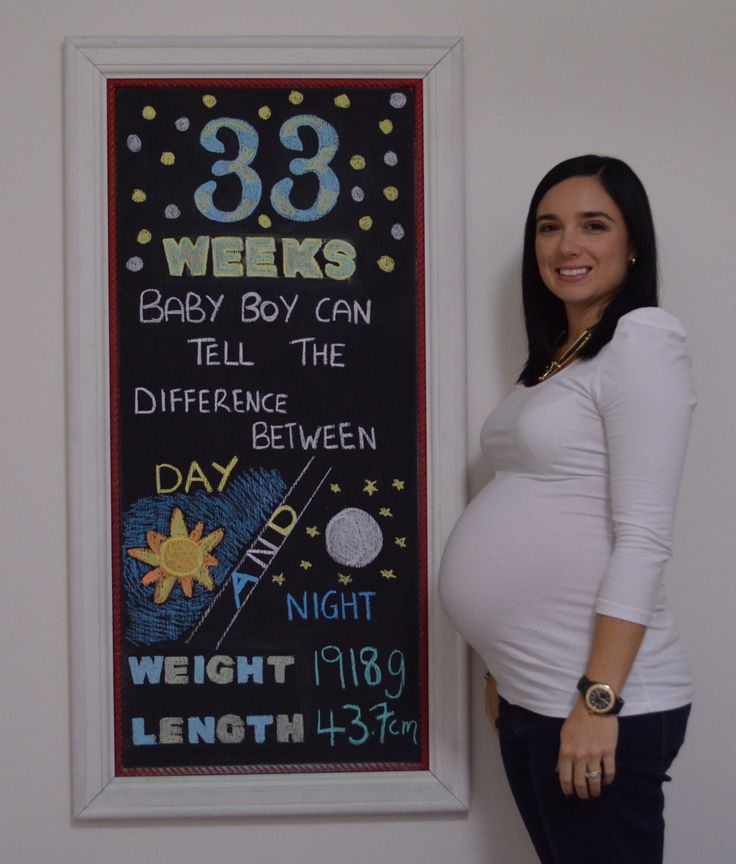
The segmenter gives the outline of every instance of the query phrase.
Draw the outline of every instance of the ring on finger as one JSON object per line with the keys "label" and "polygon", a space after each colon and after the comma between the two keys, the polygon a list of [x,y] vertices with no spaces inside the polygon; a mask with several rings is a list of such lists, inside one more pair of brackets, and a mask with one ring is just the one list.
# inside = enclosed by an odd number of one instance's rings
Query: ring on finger
{"label": "ring on finger", "polygon": [[603,772],[600,770],[594,770],[592,771],[586,771],[584,775],[587,781],[593,780],[597,780],[601,778]]}

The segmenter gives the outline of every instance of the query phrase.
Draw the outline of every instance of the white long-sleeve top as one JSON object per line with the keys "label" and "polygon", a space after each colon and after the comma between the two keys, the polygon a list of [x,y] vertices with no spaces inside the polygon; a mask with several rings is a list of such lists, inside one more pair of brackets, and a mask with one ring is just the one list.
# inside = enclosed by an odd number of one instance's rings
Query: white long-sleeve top
{"label": "white long-sleeve top", "polygon": [[597,612],[647,625],[645,637],[621,695],[626,703],[622,714],[638,714],[686,705],[692,697],[689,671],[670,614],[666,611],[662,572],[671,552],[675,506],[695,400],[690,362],[683,330],[677,319],[660,309],[648,306],[622,316],[612,339],[594,358],[577,361],[533,388],[517,385],[485,421],[481,436],[482,448],[496,475],[467,507],[448,540],[440,571],[441,600],[458,630],[478,652],[496,677],[500,694],[510,702],[548,716],[567,716],[577,697],[576,684],[586,667]]}

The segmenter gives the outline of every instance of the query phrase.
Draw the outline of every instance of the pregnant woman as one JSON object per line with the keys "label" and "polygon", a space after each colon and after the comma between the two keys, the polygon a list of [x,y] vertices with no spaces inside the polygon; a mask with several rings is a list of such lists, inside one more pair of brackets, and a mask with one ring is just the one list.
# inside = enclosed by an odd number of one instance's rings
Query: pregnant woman
{"label": "pregnant woman", "polygon": [[502,756],[510,787],[542,864],[655,864],[662,861],[664,830],[662,784],[684,738],[691,698],[691,676],[665,601],[661,575],[671,552],[674,511],[695,401],[690,362],[683,329],[677,319],[658,307],[655,233],[646,191],[630,167],[614,157],[583,156],[561,162],[542,179],[532,198],[525,228],[522,283],[529,356],[515,387],[484,422],[480,443],[496,475],[463,512],[448,541],[440,572],[441,599],[454,624],[487,664],[486,712],[499,733]]}

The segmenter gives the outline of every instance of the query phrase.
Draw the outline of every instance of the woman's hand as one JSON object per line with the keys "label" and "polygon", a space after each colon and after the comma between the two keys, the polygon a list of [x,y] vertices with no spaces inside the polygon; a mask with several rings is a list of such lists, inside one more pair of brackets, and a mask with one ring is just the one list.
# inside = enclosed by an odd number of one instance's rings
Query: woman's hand
{"label": "woman's hand", "polygon": [[[610,785],[615,779],[615,755],[618,736],[618,717],[609,715],[590,715],[582,702],[578,700],[561,729],[560,738],[560,749],[557,769],[562,792],[569,797],[575,794],[582,800],[600,797],[603,785]],[[601,772],[597,777],[586,778],[586,773]]]}
{"label": "woman's hand", "polygon": [[498,729],[497,725],[499,714],[499,698],[497,690],[497,683],[495,678],[489,673],[487,673],[485,692],[485,712],[495,733],[498,735]]}

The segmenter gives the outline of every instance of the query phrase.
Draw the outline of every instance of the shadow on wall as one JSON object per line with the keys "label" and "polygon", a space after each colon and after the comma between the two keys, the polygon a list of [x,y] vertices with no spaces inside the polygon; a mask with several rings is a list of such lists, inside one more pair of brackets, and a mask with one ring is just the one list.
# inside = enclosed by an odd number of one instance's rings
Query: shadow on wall
{"label": "shadow on wall", "polygon": [[[483,368],[498,370],[498,378],[501,383],[500,399],[511,389],[519,374],[526,355],[526,339],[523,316],[521,288],[521,250],[519,254],[501,275],[498,290],[489,288],[491,295],[497,298],[492,308],[487,324],[481,359]],[[469,465],[468,486],[470,497],[474,497],[491,478],[492,473],[482,454],[478,454]],[[480,428],[470,428],[468,432],[468,439],[471,443],[471,453],[476,449]],[[489,398],[487,412],[496,407]],[[485,420],[485,414],[480,421]]]}

